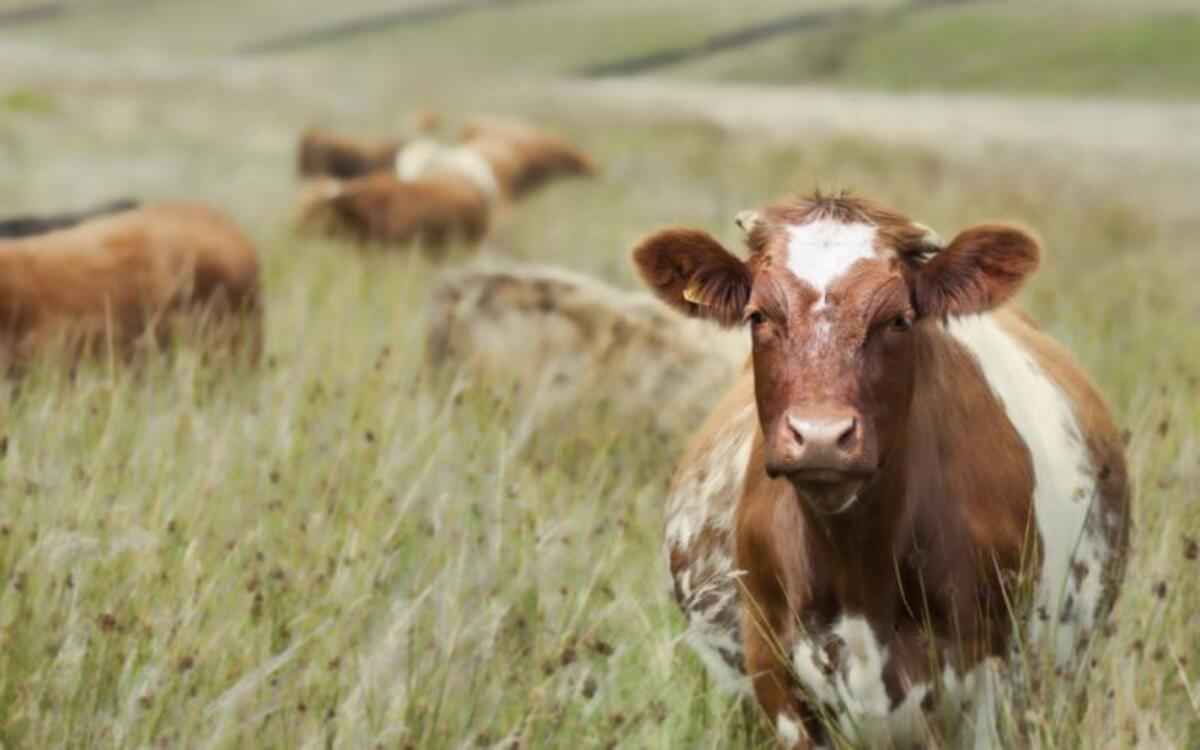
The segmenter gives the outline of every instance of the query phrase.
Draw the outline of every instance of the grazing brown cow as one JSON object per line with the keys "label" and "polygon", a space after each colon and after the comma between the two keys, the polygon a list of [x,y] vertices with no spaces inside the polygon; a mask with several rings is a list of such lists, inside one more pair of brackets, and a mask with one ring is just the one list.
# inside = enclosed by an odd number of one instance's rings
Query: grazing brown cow
{"label": "grazing brown cow", "polygon": [[496,122],[468,128],[461,143],[449,147],[427,138],[412,141],[396,157],[396,175],[379,174],[344,182],[319,184],[302,202],[298,220],[302,229],[321,233],[347,236],[362,242],[405,243],[415,240],[435,247],[453,238],[478,241],[493,222],[497,209],[556,177],[593,173],[592,162],[579,149],[558,136],[523,125]]}
{"label": "grazing brown cow", "polygon": [[[863,200],[819,197],[790,199],[738,221],[747,231],[748,259],[739,258],[702,231],[677,229],[652,234],[633,253],[641,275],[658,296],[679,311],[728,327],[744,323],[752,343],[752,368],[724,399],[692,443],[673,480],[666,506],[666,544],[677,597],[691,623],[688,639],[709,666],[740,685],[748,681],[784,745],[800,747],[831,741],[830,728],[868,747],[921,742],[935,714],[984,744],[995,741],[994,707],[1002,666],[1018,643],[1043,647],[1061,667],[1072,664],[1112,605],[1121,577],[1128,536],[1129,490],[1121,441],[1100,396],[1063,349],[1006,302],[1039,263],[1039,244],[1023,230],[1001,224],[970,227],[945,246],[922,224]],[[973,705],[974,721],[959,722]]]}
{"label": "grazing brown cow", "polygon": [[715,331],[701,322],[670,314],[650,295],[619,290],[588,277],[562,269],[508,264],[456,272],[443,279],[430,299],[426,351],[431,364],[468,371],[477,382],[521,383],[535,408],[542,412],[575,408],[591,396],[619,395],[610,405],[618,414],[646,420],[664,433],[695,427],[706,415],[707,405],[735,380],[744,363],[749,346],[736,333]]}
{"label": "grazing brown cow", "polygon": [[80,354],[109,346],[125,352],[144,334],[162,342],[185,311],[206,316],[202,322],[209,334],[238,345],[247,345],[255,355],[260,345],[261,327],[258,260],[253,246],[225,216],[199,204],[163,202],[87,221],[73,227],[20,239],[0,241],[0,344],[6,364],[16,364],[55,338],[62,337]]}

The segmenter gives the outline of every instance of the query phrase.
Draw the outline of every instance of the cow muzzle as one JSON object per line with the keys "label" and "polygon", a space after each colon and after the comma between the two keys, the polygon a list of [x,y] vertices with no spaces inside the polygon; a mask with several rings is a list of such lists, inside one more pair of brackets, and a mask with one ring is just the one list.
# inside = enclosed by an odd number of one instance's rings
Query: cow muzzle
{"label": "cow muzzle", "polygon": [[792,407],[780,417],[771,439],[766,444],[766,472],[773,477],[786,477],[796,486],[797,490],[824,510],[835,511],[850,502],[849,498],[874,474],[877,468],[865,432],[864,419],[855,411],[847,408],[823,406]]}

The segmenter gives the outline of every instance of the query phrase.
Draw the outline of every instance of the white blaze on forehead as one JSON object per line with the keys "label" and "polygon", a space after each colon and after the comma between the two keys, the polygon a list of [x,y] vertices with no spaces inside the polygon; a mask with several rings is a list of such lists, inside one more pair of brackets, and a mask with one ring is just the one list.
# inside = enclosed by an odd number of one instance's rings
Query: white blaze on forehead
{"label": "white blaze on forehead", "polygon": [[809,284],[820,293],[822,301],[830,284],[848,270],[857,260],[875,257],[875,227],[864,223],[845,223],[829,219],[820,219],[806,224],[788,226],[787,267],[795,276]]}

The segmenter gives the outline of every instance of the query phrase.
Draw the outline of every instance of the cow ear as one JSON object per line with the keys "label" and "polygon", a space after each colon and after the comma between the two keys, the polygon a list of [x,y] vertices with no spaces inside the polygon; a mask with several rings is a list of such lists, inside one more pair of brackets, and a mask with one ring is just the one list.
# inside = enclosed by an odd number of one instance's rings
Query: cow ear
{"label": "cow ear", "polygon": [[712,320],[723,326],[732,326],[741,322],[751,287],[750,273],[745,263],[727,250],[707,233],[686,229],[670,229],[660,231],[646,238],[633,251],[634,262],[642,279],[657,296],[669,305],[689,316]]}
{"label": "cow ear", "polygon": [[1016,293],[1024,281],[1038,266],[1040,254],[1038,242],[1026,231],[1012,226],[993,224],[970,228],[962,232],[946,247],[935,254],[915,271],[914,302],[919,316],[946,317],[984,312],[1005,302]]}

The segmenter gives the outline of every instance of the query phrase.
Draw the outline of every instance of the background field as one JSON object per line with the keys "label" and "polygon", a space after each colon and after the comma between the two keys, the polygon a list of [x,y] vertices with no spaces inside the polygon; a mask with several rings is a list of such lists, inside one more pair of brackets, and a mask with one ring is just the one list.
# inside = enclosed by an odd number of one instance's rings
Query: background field
{"label": "background field", "polygon": [[[1041,233],[1047,258],[1020,300],[1083,361],[1109,399],[1127,436],[1136,492],[1134,552],[1112,635],[1095,644],[1095,668],[1072,675],[1034,674],[1020,697],[1026,744],[1041,747],[1196,747],[1200,737],[1200,309],[1200,13],[1188,2],[945,3],[902,9],[899,3],[533,0],[396,25],[270,53],[262,42],[417,3],[94,1],[32,17],[12,14],[25,3],[0,3],[0,214],[78,206],[120,195],[205,198],[230,212],[260,244],[266,269],[268,357],[259,370],[234,370],[185,350],[129,369],[96,364],[69,375],[50,363],[0,390],[0,743],[4,746],[347,746],[706,747],[768,744],[752,714],[713,689],[685,646],[660,561],[661,492],[686,434],[663,435],[607,413],[620,391],[592,393],[572,416],[538,414],[500,389],[472,389],[420,368],[425,296],[441,268],[471,262],[471,253],[367,252],[291,234],[293,137],[308,123],[386,134],[416,107],[434,107],[452,125],[478,111],[523,115],[553,124],[592,150],[605,168],[601,179],[555,187],[525,203],[489,253],[568,266],[632,288],[627,249],[662,223],[697,223],[734,241],[733,213],[793,190],[851,188],[901,208],[947,234],[977,220],[1018,219]],[[692,49],[730,30],[812,11],[836,18],[631,78],[569,79],[570,73],[667,49]]]}

